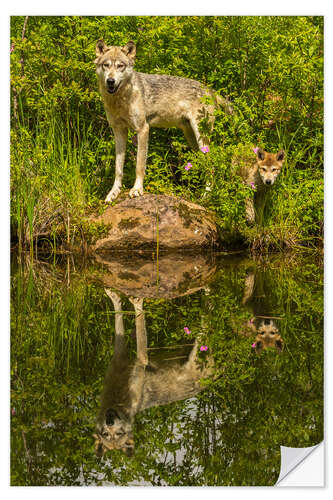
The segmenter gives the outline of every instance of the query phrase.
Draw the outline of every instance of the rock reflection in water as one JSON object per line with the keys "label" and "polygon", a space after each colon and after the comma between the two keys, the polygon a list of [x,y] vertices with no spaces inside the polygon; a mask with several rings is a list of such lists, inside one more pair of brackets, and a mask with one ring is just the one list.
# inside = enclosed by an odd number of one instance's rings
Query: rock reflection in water
{"label": "rock reflection in water", "polygon": [[106,272],[103,277],[104,286],[110,286],[129,296],[170,299],[192,293],[208,285],[216,270],[216,257],[213,253],[201,254],[172,253],[170,254],[161,254],[158,260],[140,254],[132,255],[125,254],[96,256],[96,261],[103,265]]}

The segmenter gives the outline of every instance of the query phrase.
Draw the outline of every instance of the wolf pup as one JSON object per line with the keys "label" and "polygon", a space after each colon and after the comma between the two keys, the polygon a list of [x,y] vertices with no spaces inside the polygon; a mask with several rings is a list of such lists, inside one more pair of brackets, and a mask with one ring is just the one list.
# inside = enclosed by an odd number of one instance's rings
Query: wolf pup
{"label": "wolf pup", "polygon": [[254,200],[249,198],[245,200],[246,206],[246,218],[249,223],[253,224],[256,219],[256,215],[263,213],[266,199],[266,195],[268,190],[276,180],[282,168],[285,157],[285,153],[282,149],[276,154],[263,151],[260,147],[256,151],[257,157],[257,161],[250,167],[246,165],[239,167],[238,172],[244,183],[255,190]]}
{"label": "wolf pup", "polygon": [[[284,344],[275,321],[270,316],[261,316],[267,310],[266,297],[265,291],[263,287],[263,283],[255,272],[251,271],[246,275],[242,303],[243,306],[247,305],[247,307],[255,317],[243,324],[239,333],[244,336],[249,337],[256,335],[255,340],[252,346],[258,354],[268,348],[275,348],[278,353],[282,352]],[[260,298],[258,301],[258,295]]]}
{"label": "wolf pup", "polygon": [[[136,53],[136,46],[131,40],[124,47],[114,46],[107,46],[103,40],[98,40],[96,47],[96,57],[95,62],[99,85],[108,121],[114,133],[116,153],[115,170],[115,180],[112,188],[105,198],[105,202],[111,202],[117,198],[121,190],[127,138],[129,128],[136,131],[138,142],[135,183],[129,194],[133,197],[142,195],[150,127],[178,127],[183,131],[189,145],[195,149],[202,148],[208,144],[208,140],[200,135],[198,124],[204,116],[212,129],[214,121],[214,109],[218,106],[222,106],[227,114],[232,114],[232,109],[227,99],[222,98],[196,81],[184,78],[165,75],[153,75],[141,73],[134,71],[134,65]],[[213,98],[213,104],[203,104],[202,99],[205,95]]]}

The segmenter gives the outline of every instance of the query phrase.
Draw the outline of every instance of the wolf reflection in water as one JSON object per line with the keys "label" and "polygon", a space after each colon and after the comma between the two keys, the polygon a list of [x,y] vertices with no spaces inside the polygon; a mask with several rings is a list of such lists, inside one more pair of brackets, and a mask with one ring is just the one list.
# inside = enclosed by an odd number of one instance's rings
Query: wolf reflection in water
{"label": "wolf reflection in water", "polygon": [[96,452],[100,457],[106,450],[121,449],[129,456],[133,454],[134,444],[132,428],[136,414],[148,408],[190,398],[195,395],[203,389],[200,379],[209,377],[212,373],[212,359],[199,363],[197,358],[198,348],[198,338],[194,343],[189,345],[191,351],[186,355],[173,355],[170,360],[170,353],[160,356],[148,356],[146,327],[142,298],[129,299],[134,306],[137,349],[137,356],[134,362],[130,360],[125,338],[120,296],[108,289],[104,289],[113,303],[115,314],[115,337],[114,354],[106,373],[104,389],[101,400],[101,407],[97,420],[95,439]]}
{"label": "wolf reflection in water", "polygon": [[[96,455],[101,456],[108,450],[121,450],[129,456],[133,455],[134,449],[133,427],[135,415],[149,408],[187,399],[194,396],[204,389],[201,381],[210,377],[216,378],[222,374],[214,371],[214,362],[210,352],[206,355],[204,361],[198,359],[198,351],[207,351],[207,346],[203,349],[199,348],[200,335],[196,337],[194,343],[186,345],[188,353],[184,353],[182,346],[177,349],[170,358],[170,352],[152,354],[148,356],[147,337],[143,304],[144,298],[129,298],[135,309],[135,326],[137,353],[135,361],[130,359],[124,328],[121,299],[119,294],[106,287],[105,292],[112,301],[115,313],[115,331],[114,354],[107,370],[104,383],[104,388],[101,398],[101,406],[96,425],[95,442]],[[235,333],[247,336],[257,335],[253,346],[259,355],[264,349],[275,347],[278,352],[282,352],[283,342],[275,322],[267,318],[262,320],[250,321],[245,324],[241,331]],[[246,276],[243,300],[243,305],[249,302],[254,293],[255,275],[251,272]],[[207,295],[210,287],[205,288]]]}

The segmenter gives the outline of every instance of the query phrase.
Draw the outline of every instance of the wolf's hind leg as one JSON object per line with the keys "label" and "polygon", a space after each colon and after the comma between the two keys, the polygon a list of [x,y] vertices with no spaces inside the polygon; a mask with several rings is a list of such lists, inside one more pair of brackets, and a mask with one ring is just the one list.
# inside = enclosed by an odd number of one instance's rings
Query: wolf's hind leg
{"label": "wolf's hind leg", "polygon": [[194,135],[199,148],[201,148],[208,145],[208,140],[207,140],[201,136],[198,125],[197,120],[193,117],[192,117],[189,119],[191,128]]}
{"label": "wolf's hind leg", "polygon": [[196,139],[196,137],[190,124],[189,122],[182,127],[183,132],[189,147],[194,150],[198,150],[199,149],[199,145]]}

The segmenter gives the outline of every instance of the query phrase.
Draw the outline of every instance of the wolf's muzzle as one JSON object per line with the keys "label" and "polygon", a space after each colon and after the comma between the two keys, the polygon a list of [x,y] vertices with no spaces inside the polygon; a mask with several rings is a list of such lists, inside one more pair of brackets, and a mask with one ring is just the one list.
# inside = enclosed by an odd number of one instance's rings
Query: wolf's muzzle
{"label": "wolf's muzzle", "polygon": [[117,414],[115,410],[111,409],[107,409],[105,417],[106,417],[106,425],[113,425],[116,417],[117,417]]}
{"label": "wolf's muzzle", "polygon": [[106,80],[106,84],[108,92],[112,94],[116,92],[117,88],[115,85],[115,79],[111,78],[109,78]]}

